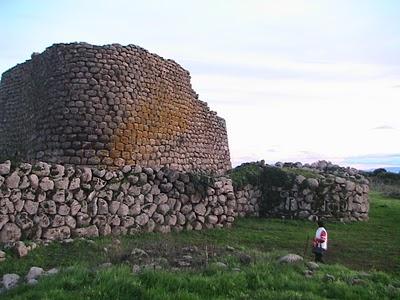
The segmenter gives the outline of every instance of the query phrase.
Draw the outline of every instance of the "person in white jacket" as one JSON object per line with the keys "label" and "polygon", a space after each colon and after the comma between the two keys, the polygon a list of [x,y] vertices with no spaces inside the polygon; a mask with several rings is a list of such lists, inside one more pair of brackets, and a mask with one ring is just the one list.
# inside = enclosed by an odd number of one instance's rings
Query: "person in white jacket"
{"label": "person in white jacket", "polygon": [[323,263],[323,256],[326,251],[327,251],[328,247],[328,235],[327,230],[326,230],[322,221],[318,221],[318,228],[316,232],[315,237],[313,241],[313,252],[315,255],[315,261]]}

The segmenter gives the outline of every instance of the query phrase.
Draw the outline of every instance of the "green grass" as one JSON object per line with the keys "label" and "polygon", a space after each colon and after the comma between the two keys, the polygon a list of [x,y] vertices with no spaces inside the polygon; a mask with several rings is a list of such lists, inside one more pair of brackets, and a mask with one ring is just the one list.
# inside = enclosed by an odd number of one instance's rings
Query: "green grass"
{"label": "green grass", "polygon": [[[28,256],[20,259],[15,257],[8,251],[7,260],[0,264],[0,275],[7,273],[14,272],[24,276],[31,266],[38,266],[48,269],[52,267],[62,267],[61,272],[54,276],[40,279],[39,284],[34,287],[23,285],[0,296],[1,299],[328,299],[400,299],[400,224],[400,201],[383,197],[375,193],[371,193],[370,221],[347,224],[332,221],[326,224],[330,239],[326,265],[322,265],[312,278],[304,277],[303,272],[306,268],[303,263],[296,265],[280,265],[275,261],[279,256],[288,252],[304,255],[307,237],[311,238],[315,230],[315,224],[307,221],[271,219],[240,219],[232,229],[210,230],[163,235],[159,234],[143,234],[135,236],[118,237],[120,242],[110,237],[95,239],[94,243],[80,240],[69,244],[54,243],[46,247],[42,246],[30,252]],[[131,265],[139,262],[128,256],[132,248],[154,249],[153,256],[168,258],[179,257],[183,254],[179,250],[187,245],[196,245],[199,250],[196,258],[201,263],[194,269],[176,270],[167,265],[162,270],[148,271],[133,275],[131,271]],[[250,265],[242,264],[238,256],[242,253],[248,254],[253,258]],[[106,269],[95,268],[100,264],[109,261],[113,262],[113,267]],[[228,269],[220,269],[212,263],[220,260],[228,265]],[[335,276],[335,282],[327,282],[323,279],[326,273]],[[362,285],[351,285],[352,278],[360,278],[364,280]],[[308,239],[306,255],[306,260],[312,259]],[[208,266],[204,265],[206,248],[210,254]],[[226,251],[226,245],[234,246],[235,251]],[[240,267],[239,273],[231,269]],[[369,275],[363,275],[361,271],[367,271]]]}

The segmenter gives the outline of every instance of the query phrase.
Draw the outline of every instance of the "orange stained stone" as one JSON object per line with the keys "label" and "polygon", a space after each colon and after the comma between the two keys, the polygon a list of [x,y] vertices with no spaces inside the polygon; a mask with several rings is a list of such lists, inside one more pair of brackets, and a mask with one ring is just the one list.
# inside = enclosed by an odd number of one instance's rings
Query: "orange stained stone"
{"label": "orange stained stone", "polygon": [[[121,139],[121,143],[126,144],[130,143],[129,142],[129,138],[126,136],[122,136]],[[120,150],[124,150],[122,149],[117,149]]]}
{"label": "orange stained stone", "polygon": [[117,136],[122,136],[123,134],[123,129],[118,128],[114,130],[114,134]]}
{"label": "orange stained stone", "polygon": [[124,166],[125,162],[125,160],[121,158],[115,158],[114,161],[114,165],[120,167]]}
{"label": "orange stained stone", "polygon": [[125,145],[125,146],[124,150],[128,152],[133,152],[133,148],[134,148],[132,144],[129,144]]}
{"label": "orange stained stone", "polygon": [[112,165],[113,163],[113,159],[109,157],[106,157],[102,159],[102,163],[106,165]]}
{"label": "orange stained stone", "polygon": [[113,135],[112,138],[112,140],[114,144],[115,145],[121,141],[121,136],[117,135]]}
{"label": "orange stained stone", "polygon": [[115,149],[117,150],[121,150],[120,151],[124,150],[124,144],[121,142],[117,143],[116,144]]}
{"label": "orange stained stone", "polygon": [[139,152],[142,154],[146,153],[146,148],[143,144],[142,146],[140,146]]}
{"label": "orange stained stone", "polygon": [[122,152],[122,157],[123,159],[128,160],[131,158],[131,153],[126,151]]}
{"label": "orange stained stone", "polygon": [[110,157],[112,158],[116,158],[121,157],[121,151],[117,150],[114,150],[114,149],[110,151]]}

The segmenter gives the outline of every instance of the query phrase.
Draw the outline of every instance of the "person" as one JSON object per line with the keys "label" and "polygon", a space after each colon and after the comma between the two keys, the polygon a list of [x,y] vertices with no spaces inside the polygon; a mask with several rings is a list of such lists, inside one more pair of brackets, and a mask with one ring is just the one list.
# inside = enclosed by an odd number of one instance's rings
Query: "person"
{"label": "person", "polygon": [[315,255],[315,262],[319,262],[324,263],[323,258],[324,253],[327,251],[328,247],[328,235],[327,231],[324,226],[324,224],[320,219],[318,222],[318,228],[316,232],[315,236],[313,240],[313,252]]}

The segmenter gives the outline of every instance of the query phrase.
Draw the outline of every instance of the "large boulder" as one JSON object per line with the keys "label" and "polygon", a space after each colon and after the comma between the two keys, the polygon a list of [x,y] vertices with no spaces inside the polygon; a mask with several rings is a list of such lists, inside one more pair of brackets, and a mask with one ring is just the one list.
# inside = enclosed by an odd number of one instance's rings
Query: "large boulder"
{"label": "large boulder", "polygon": [[2,282],[5,289],[8,290],[15,287],[18,283],[19,282],[20,276],[16,274],[4,274],[3,277]]}
{"label": "large boulder", "polygon": [[279,263],[287,263],[292,264],[290,263],[295,263],[303,261],[303,257],[300,256],[296,254],[287,254],[287,255],[280,257],[278,260]]}

